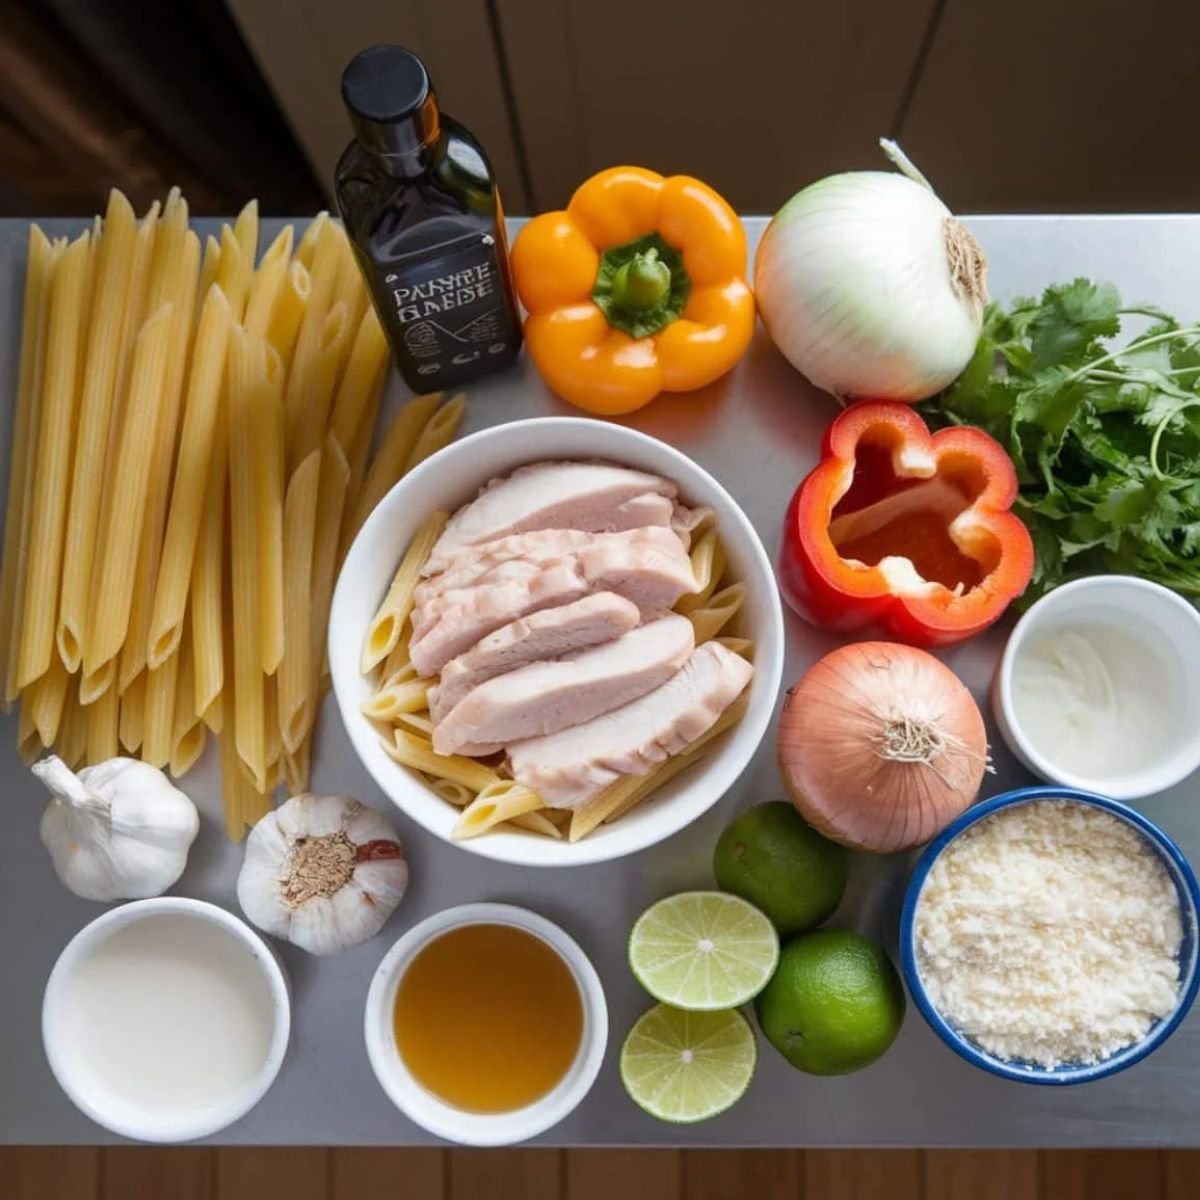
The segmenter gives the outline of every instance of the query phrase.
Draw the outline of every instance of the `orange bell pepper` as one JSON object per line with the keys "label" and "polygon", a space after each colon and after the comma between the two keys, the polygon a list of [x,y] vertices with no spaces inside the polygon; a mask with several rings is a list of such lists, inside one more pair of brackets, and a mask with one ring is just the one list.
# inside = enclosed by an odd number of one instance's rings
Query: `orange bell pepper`
{"label": "orange bell pepper", "polygon": [[746,239],[740,220],[725,200],[698,180],[685,176],[664,177],[646,169],[623,166],[599,172],[576,189],[565,211],[548,212],[533,219],[518,233],[510,261],[519,297],[529,313],[523,330],[530,356],[549,387],[564,399],[590,413],[609,416],[635,411],[662,393],[702,388],[730,370],[747,349],[754,330],[755,308],[751,290],[745,279]]}

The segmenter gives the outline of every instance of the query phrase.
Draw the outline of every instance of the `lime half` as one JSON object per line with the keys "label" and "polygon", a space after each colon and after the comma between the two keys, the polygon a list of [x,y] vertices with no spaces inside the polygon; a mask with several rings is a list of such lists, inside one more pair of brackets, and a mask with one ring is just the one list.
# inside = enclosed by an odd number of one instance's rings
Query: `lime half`
{"label": "lime half", "polygon": [[748,1022],[737,1011],[687,1012],[661,1003],[643,1014],[631,1029],[621,1050],[620,1071],[624,1086],[635,1103],[657,1119],[675,1123],[693,1123],[712,1117],[731,1107],[747,1090],[756,1066],[756,1042]]}
{"label": "lime half", "polygon": [[767,917],[747,901],[729,894],[714,892],[691,892],[669,897],[651,906],[635,923],[629,941],[630,966],[639,983],[657,1000],[690,1011],[711,1011],[735,1007],[751,1000],[765,987],[776,967],[780,954],[778,935]]}

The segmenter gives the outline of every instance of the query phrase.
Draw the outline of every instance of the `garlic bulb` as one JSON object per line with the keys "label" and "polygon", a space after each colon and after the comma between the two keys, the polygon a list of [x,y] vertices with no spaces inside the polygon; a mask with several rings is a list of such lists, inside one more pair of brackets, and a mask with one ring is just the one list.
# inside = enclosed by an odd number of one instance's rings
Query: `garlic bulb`
{"label": "garlic bulb", "polygon": [[238,884],[238,900],[248,920],[265,932],[290,941],[313,954],[326,954],[353,947],[373,937],[382,927],[405,892],[409,872],[396,832],[380,814],[349,797],[301,794],[264,816],[249,834]]}
{"label": "garlic bulb", "polygon": [[40,834],[62,883],[81,898],[104,901],[158,897],[178,880],[186,864],[188,851],[199,830],[199,818],[194,804],[155,767],[129,758],[117,757],[75,774],[61,759],[50,755],[30,768],[53,793],[40,823]]}

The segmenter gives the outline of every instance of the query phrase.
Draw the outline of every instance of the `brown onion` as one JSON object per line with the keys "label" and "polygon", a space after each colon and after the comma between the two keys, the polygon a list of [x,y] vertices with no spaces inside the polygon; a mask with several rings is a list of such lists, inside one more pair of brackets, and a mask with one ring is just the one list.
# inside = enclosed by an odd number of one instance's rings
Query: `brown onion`
{"label": "brown onion", "polygon": [[817,662],[787,694],[778,733],[780,767],[795,805],[805,820],[823,835],[849,848],[892,853],[921,844],[936,835],[973,801],[988,765],[985,726],[974,698],[954,673],[926,651],[894,643],[868,642],[840,647]]}

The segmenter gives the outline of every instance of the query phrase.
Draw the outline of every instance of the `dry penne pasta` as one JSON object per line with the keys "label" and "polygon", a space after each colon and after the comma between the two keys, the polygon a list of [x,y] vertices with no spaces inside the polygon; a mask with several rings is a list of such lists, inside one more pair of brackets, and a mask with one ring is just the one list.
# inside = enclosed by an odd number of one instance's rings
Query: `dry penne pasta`
{"label": "dry penne pasta", "polygon": [[120,697],[118,732],[121,745],[131,754],[138,752],[143,742],[145,691],[146,677],[144,671],[130,685]]}
{"label": "dry penne pasta", "polygon": [[149,634],[148,665],[153,668],[165,661],[179,646],[197,542],[204,521],[207,488],[213,452],[224,453],[224,446],[216,447],[221,392],[228,341],[232,323],[227,300],[220,288],[213,287],[204,299],[193,354],[168,519],[160,562]]}
{"label": "dry penne pasta", "polygon": [[386,378],[386,374],[382,374],[368,399],[366,408],[352,439],[348,454],[349,478],[339,548],[339,562],[348,549],[351,536],[351,526],[365,479],[378,413],[382,400]]}
{"label": "dry penne pasta", "polygon": [[215,283],[219,267],[220,255],[220,246],[218,240],[209,234],[204,242],[204,252],[202,257],[197,294],[197,305],[202,304],[211,287]]}
{"label": "dry penne pasta", "polygon": [[240,322],[244,314],[253,270],[252,264],[248,262],[233,230],[226,224],[222,229],[218,267],[215,281],[225,294],[234,320]]}
{"label": "dry penne pasta", "polygon": [[687,614],[693,625],[695,633],[695,641],[698,645],[714,637],[731,621],[741,608],[745,600],[746,588],[744,583],[738,582],[728,586],[713,595],[706,606],[695,610]]}
{"label": "dry penne pasta", "polygon": [[284,654],[284,596],[283,525],[284,479],[283,408],[283,366],[279,354],[263,336],[246,332],[248,352],[269,362],[267,384],[259,390],[253,406],[252,421],[255,462],[255,509],[258,523],[259,599],[261,626],[262,669],[267,676],[276,673]]}
{"label": "dry penne pasta", "polygon": [[36,760],[44,748],[33,720],[32,709],[33,696],[31,690],[26,690],[20,698],[17,737],[17,750],[22,763],[27,766]]}
{"label": "dry penne pasta", "polygon": [[325,640],[338,562],[338,544],[348,473],[348,466],[340,447],[332,436],[327,436],[323,445],[312,561],[311,591],[312,599],[310,677],[315,688],[323,673]]}
{"label": "dry penne pasta", "polygon": [[347,363],[333,403],[329,429],[350,458],[354,439],[361,425],[371,398],[378,388],[388,361],[388,347],[385,335],[374,308],[368,308],[359,321]]}
{"label": "dry penne pasta", "polygon": [[236,218],[233,232],[246,263],[252,268],[257,256],[259,232],[259,222],[258,203],[256,199],[251,199],[244,206]]}
{"label": "dry penne pasta", "polygon": [[177,780],[192,769],[202,756],[206,746],[208,730],[203,722],[197,720],[194,724],[190,725],[174,743],[168,766],[171,775]]}
{"label": "dry penne pasta", "polygon": [[226,384],[221,384],[213,448],[206,480],[203,515],[194,556],[189,607],[195,671],[195,710],[214,733],[220,733],[223,723],[223,708],[219,701],[225,678],[223,639],[226,626],[223,599],[224,564],[227,542],[225,531],[227,466],[228,462],[228,398]]}
{"label": "dry penne pasta", "polygon": [[30,711],[33,722],[43,746],[50,747],[56,741],[71,678],[56,654],[53,654],[47,672],[30,685]]}
{"label": "dry penne pasta", "polygon": [[0,570],[0,681],[4,688],[4,709],[16,698],[16,666],[18,658],[30,518],[29,496],[34,482],[33,464],[40,407],[47,315],[52,272],[57,253],[38,225],[31,225],[23,303],[22,332],[16,405],[12,433],[12,449],[4,530],[3,561]]}
{"label": "dry penne pasta", "polygon": [[135,215],[127,199],[115,188],[110,194],[102,241],[97,256],[94,287],[105,300],[90,306],[81,396],[63,558],[61,591],[56,639],[59,654],[69,671],[79,670],[108,450],[113,399],[120,362],[122,318],[128,295],[137,231]]}
{"label": "dry penne pasta", "polygon": [[143,760],[161,769],[167,765],[174,745],[175,707],[180,658],[180,653],[177,649],[166,661],[156,668],[148,668],[143,672],[145,680],[145,699],[141,756]]}
{"label": "dry penne pasta", "polygon": [[271,318],[275,309],[289,269],[293,230],[289,224],[280,233],[265,253],[251,281],[243,323],[248,333],[268,336]]}
{"label": "dry penne pasta", "polygon": [[65,698],[55,752],[73,771],[81,765],[86,755],[87,737],[87,710],[79,704],[77,688],[68,687]]}
{"label": "dry penne pasta", "polygon": [[338,303],[328,310],[310,357],[301,363],[299,346],[289,379],[289,394],[293,391],[291,381],[295,375],[303,375],[296,389],[296,400],[289,399],[288,404],[293,406],[287,429],[287,462],[294,467],[312,450],[319,448],[325,432],[341,359],[343,345],[349,336],[345,304]]}
{"label": "dry penne pasta", "polygon": [[330,222],[330,215],[328,211],[322,209],[309,223],[296,246],[295,256],[296,260],[308,269],[312,268],[317,245],[319,240]]}
{"label": "dry penne pasta", "polygon": [[288,484],[283,523],[283,568],[288,584],[284,597],[284,654],[278,670],[278,707],[281,735],[285,751],[294,755],[311,726],[314,704],[311,658],[312,597],[311,584],[321,463],[321,454],[314,450],[297,468]]}
{"label": "dry penne pasta", "polygon": [[305,266],[296,260],[288,267],[269,319],[267,337],[284,358],[291,359],[300,327],[303,321],[311,291],[311,277]]}
{"label": "dry penne pasta", "polygon": [[311,733],[300,742],[295,751],[284,750],[282,761],[283,776],[289,795],[298,795],[308,790],[310,779]]}
{"label": "dry penne pasta", "polygon": [[392,421],[368,470],[354,507],[350,522],[342,534],[343,553],[374,508],[403,474],[418,439],[440,403],[441,397],[438,392],[427,395],[415,397],[400,409]]}
{"label": "dry penne pasta", "polygon": [[452,839],[463,840],[483,833],[497,825],[545,808],[545,803],[538,794],[512,781],[501,781],[482,790],[476,798],[466,807],[450,832]]}
{"label": "dry penne pasta", "polygon": [[417,771],[428,773],[463,784],[479,793],[490,785],[502,782],[496,772],[478,761],[459,755],[446,756],[436,755],[429,740],[402,729],[395,729],[390,740],[380,737],[385,751],[396,761]]}
{"label": "dry penne pasta", "polygon": [[171,334],[172,305],[166,304],[156,311],[138,335],[123,421],[114,456],[91,589],[91,605],[84,643],[81,701],[88,705],[113,684],[118,655],[126,639],[152,459]]}
{"label": "dry penne pasta", "polygon": [[[120,359],[111,415],[110,445],[123,423],[125,403],[134,360],[134,353],[137,337],[145,322],[156,311],[151,305],[151,279],[154,254],[158,239],[160,204],[155,200],[139,223],[128,287],[127,300],[123,308],[120,338]],[[106,477],[104,502],[107,502],[109,487]],[[101,521],[106,510],[102,507]]]}
{"label": "dry penne pasta", "polygon": [[434,414],[421,431],[404,467],[405,474],[450,443],[456,435],[462,420],[465,406],[465,394],[459,393],[453,397]]}
{"label": "dry penne pasta", "polygon": [[120,700],[118,691],[114,688],[109,688],[96,700],[83,708],[87,721],[86,756],[89,763],[99,763],[119,755],[120,750],[118,734],[119,706]]}
{"label": "dry penne pasta", "polygon": [[399,640],[401,631],[413,608],[415,588],[420,581],[420,572],[449,518],[449,513],[439,511],[431,514],[421,525],[411,539],[387,593],[368,629],[362,652],[360,669],[365,675],[387,658]]}
{"label": "dry penne pasta", "polygon": [[55,635],[73,439],[79,378],[80,332],[86,290],[90,233],[84,233],[67,248],[55,270],[51,290],[42,399],[34,463],[34,481],[17,682],[22,688],[47,673],[55,656]]}

